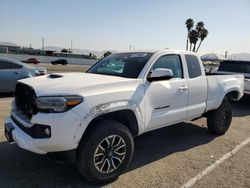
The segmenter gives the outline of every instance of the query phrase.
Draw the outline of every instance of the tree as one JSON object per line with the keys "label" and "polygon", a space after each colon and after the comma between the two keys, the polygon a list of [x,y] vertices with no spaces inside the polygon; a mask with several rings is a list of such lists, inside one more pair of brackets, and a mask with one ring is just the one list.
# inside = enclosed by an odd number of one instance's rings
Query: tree
{"label": "tree", "polygon": [[72,53],[71,49],[68,49],[68,53]]}
{"label": "tree", "polygon": [[89,56],[90,59],[95,59],[96,61],[97,57],[93,52],[92,54],[90,51]]}
{"label": "tree", "polygon": [[201,21],[197,23],[196,25],[196,29],[199,33],[200,32],[204,29],[204,23]]}
{"label": "tree", "polygon": [[68,50],[64,48],[64,49],[61,50],[61,53],[68,53]]}
{"label": "tree", "polygon": [[106,52],[105,52],[103,56],[106,57],[112,54],[112,52],[108,51]]}
{"label": "tree", "polygon": [[[201,44],[207,36],[208,35],[208,31],[209,30],[205,29],[205,25],[204,22],[201,21],[197,23],[195,29],[192,29],[194,24],[193,20],[190,18],[191,19],[187,19],[185,24],[188,31],[187,38],[186,46],[186,50],[188,50],[188,42],[190,43],[189,48],[189,50],[194,52],[198,52],[199,48],[200,48]],[[200,41],[197,49],[196,50],[196,45],[198,41]]]}
{"label": "tree", "polygon": [[[190,46],[190,51],[191,51],[195,52],[196,44],[199,38],[198,39],[199,35],[199,34],[197,30],[193,29],[194,30],[191,30],[189,34]],[[193,51],[192,48],[192,43],[193,45]]]}
{"label": "tree", "polygon": [[91,58],[96,60],[97,58],[97,57],[93,52],[91,55]]}
{"label": "tree", "polygon": [[193,19],[189,18],[188,20],[187,18],[185,25],[186,23],[187,33],[188,31],[187,35],[186,48],[187,51],[188,49],[189,35],[190,31],[193,27],[194,23]]}
{"label": "tree", "polygon": [[196,51],[197,53],[199,49],[201,45],[201,44],[207,36],[208,34],[208,30],[204,28],[200,33],[199,38],[200,38],[200,42]]}

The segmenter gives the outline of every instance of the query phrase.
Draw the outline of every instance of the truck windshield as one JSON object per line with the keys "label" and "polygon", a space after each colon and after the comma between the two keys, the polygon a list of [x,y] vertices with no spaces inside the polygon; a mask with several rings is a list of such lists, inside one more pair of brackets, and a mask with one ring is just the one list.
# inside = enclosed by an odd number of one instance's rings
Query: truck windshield
{"label": "truck windshield", "polygon": [[233,61],[229,61],[225,62],[221,62],[220,66],[219,67],[218,71],[232,72],[245,73],[250,73],[250,62]]}
{"label": "truck windshield", "polygon": [[103,59],[98,62],[87,71],[87,73],[101,74],[105,75],[118,76],[128,78],[137,78],[145,65],[153,53],[141,52],[134,52],[132,53],[119,53],[113,54]]}

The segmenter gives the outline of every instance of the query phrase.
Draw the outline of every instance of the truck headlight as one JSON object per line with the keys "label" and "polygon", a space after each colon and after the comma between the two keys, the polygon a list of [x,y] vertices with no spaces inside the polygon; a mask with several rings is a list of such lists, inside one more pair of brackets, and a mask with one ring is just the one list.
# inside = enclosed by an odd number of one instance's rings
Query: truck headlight
{"label": "truck headlight", "polygon": [[46,96],[42,97],[38,97],[36,100],[37,111],[42,112],[48,113],[55,112],[55,113],[64,112],[70,109],[79,104],[83,101],[83,97],[79,96]]}

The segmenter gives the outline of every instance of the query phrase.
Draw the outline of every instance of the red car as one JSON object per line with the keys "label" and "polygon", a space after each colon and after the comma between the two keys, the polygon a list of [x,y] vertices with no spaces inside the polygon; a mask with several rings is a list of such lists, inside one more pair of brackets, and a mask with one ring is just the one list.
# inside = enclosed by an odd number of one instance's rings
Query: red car
{"label": "red car", "polygon": [[32,64],[37,64],[41,63],[40,60],[39,60],[35,58],[30,58],[25,61],[23,62],[27,63]]}

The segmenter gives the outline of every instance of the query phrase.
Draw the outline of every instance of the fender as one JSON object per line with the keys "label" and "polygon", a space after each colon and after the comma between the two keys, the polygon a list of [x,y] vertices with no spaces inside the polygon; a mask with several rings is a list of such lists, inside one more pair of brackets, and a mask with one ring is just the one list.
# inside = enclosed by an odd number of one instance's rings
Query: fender
{"label": "fender", "polygon": [[237,92],[237,96],[236,100],[239,100],[243,95],[243,94],[240,89],[239,87],[233,87],[227,90],[224,90],[224,95],[220,95],[220,97],[216,100],[211,101],[207,101],[207,107],[206,112],[219,108],[219,107],[223,101],[226,96],[230,93],[233,92]]}
{"label": "fender", "polygon": [[75,143],[79,143],[82,137],[82,136],[86,129],[89,125],[92,120],[104,114],[121,110],[129,110],[133,111],[136,117],[138,124],[138,134],[140,134],[143,132],[144,128],[144,122],[142,112],[139,106],[135,101],[129,100],[120,100],[116,101],[113,101],[108,103],[104,103],[93,107],[86,113],[85,113],[77,130],[76,131],[74,138]]}

